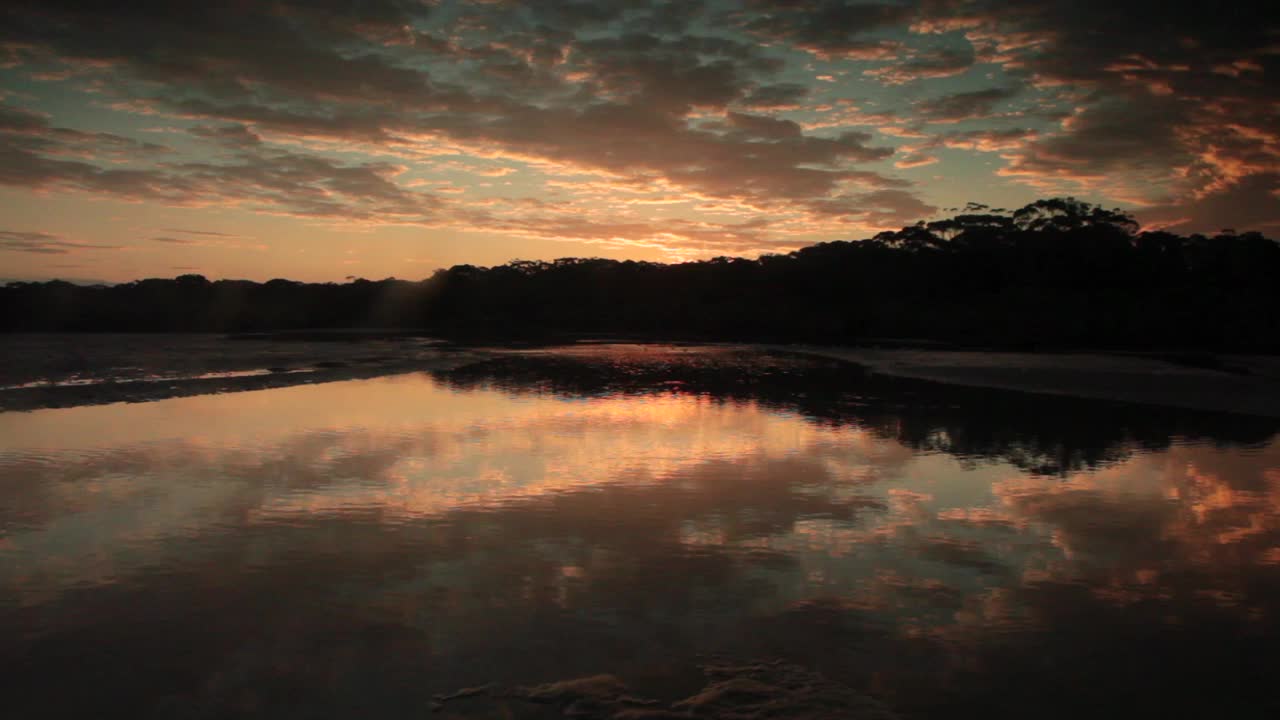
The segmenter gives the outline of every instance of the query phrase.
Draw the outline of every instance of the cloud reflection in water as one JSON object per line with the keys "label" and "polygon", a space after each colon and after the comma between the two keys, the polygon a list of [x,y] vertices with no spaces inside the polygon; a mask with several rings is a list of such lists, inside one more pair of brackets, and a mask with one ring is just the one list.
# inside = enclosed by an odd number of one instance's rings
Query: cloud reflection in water
{"label": "cloud reflection in water", "polygon": [[[840,368],[768,357],[682,361],[621,353],[596,357],[517,358],[472,371],[0,416],[0,598],[7,691],[19,707],[75,711],[106,701],[158,714],[312,711],[327,717],[358,708],[426,707],[431,693],[484,682],[529,683],[605,671],[668,683],[702,650],[785,656],[843,678],[923,717],[966,706],[1009,715],[1054,697],[1053,716],[1103,701],[1125,708],[1172,676],[1231,680],[1242,711],[1261,707],[1248,677],[1275,628],[1280,579],[1280,444],[1265,427],[1221,425],[1227,438],[1185,431],[1216,426],[1203,418],[1101,412],[1083,436],[1063,436],[1091,406],[1030,398],[978,416],[971,401],[922,385],[884,387],[864,378],[833,385]],[[1191,685],[1142,698],[1145,706],[1187,704]],[[52,693],[54,678],[74,678],[78,694]],[[1062,462],[1025,462],[1028,447]]]}

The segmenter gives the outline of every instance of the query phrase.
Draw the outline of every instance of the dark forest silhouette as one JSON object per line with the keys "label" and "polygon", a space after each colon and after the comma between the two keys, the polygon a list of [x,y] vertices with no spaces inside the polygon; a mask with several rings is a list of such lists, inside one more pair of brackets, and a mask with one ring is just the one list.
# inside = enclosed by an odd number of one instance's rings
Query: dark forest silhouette
{"label": "dark forest silhouette", "polygon": [[920,223],[860,241],[831,242],[753,260],[727,257],[676,264],[572,258],[550,262],[514,261],[494,268],[457,265],[418,282],[393,279],[317,285],[278,279],[263,283],[238,280],[209,281],[198,275],[89,287],[64,282],[12,283],[0,289],[0,331],[258,332],[297,329],[413,329],[448,337],[523,338],[605,333],[635,337],[852,343],[877,338],[917,338],[971,346],[1034,347],[1194,348],[1270,352],[1280,350],[1280,244],[1256,232],[1182,236],[1165,231],[1141,232],[1130,215],[1068,198],[1041,200],[1013,212],[972,203],[950,219]]}

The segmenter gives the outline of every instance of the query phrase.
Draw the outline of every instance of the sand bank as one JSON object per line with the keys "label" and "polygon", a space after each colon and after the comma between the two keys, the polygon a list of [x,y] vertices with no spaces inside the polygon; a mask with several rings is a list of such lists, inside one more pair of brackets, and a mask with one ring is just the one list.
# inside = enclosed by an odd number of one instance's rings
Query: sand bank
{"label": "sand bank", "polygon": [[1089,353],[1037,353],[849,348],[814,346],[769,346],[778,349],[849,361],[886,375],[976,387],[1100,399],[1168,407],[1280,417],[1280,357],[1233,355],[1192,358],[1192,362],[1214,367],[1193,367],[1177,356]]}
{"label": "sand bank", "polygon": [[67,335],[26,335],[4,338],[0,354],[0,411],[16,411],[125,402],[142,402],[187,396],[277,388],[296,385],[368,378],[410,372],[453,369],[488,357],[484,352],[416,340],[340,342],[262,340],[246,342],[228,340],[225,336]]}

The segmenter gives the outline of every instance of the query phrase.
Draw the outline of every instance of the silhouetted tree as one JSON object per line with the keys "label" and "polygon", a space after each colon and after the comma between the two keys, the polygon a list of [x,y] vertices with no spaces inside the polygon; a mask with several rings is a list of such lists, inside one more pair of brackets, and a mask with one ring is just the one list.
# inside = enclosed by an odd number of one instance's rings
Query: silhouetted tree
{"label": "silhouetted tree", "polygon": [[359,279],[343,284],[307,284],[280,279],[259,283],[185,275],[173,280],[143,280],[112,286],[80,287],[63,282],[13,283],[0,289],[0,329],[7,331],[98,331],[233,332],[304,328],[410,328],[453,337],[522,338],[581,333],[625,334],[635,337],[832,342],[911,338],[978,346],[1033,347],[1092,346],[1280,351],[1280,244],[1257,233],[1180,236],[1166,231],[1140,232],[1132,216],[1070,198],[1039,200],[1015,211],[969,203],[950,218],[921,222],[865,240],[821,243],[789,253],[672,264],[580,258],[545,261],[517,260],[497,267],[453,266],[421,281]]}

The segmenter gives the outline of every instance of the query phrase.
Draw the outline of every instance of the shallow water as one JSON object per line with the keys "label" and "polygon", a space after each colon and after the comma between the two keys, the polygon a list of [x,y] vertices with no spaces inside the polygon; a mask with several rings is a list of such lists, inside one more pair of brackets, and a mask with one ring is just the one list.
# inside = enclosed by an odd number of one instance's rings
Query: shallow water
{"label": "shallow water", "polygon": [[[1278,711],[1270,687],[1280,605],[1280,441],[1267,421],[968,391],[868,377],[837,363],[717,349],[609,347],[515,355],[462,370],[128,404],[0,414],[0,689],[15,717],[66,716],[115,709],[139,717],[286,717],[423,716],[434,694],[485,683],[526,684],[611,672],[650,696],[674,698],[700,686],[699,657],[784,658],[877,697],[907,717],[1147,715],[1176,710],[1263,717]],[[474,707],[477,716],[521,710]]]}

